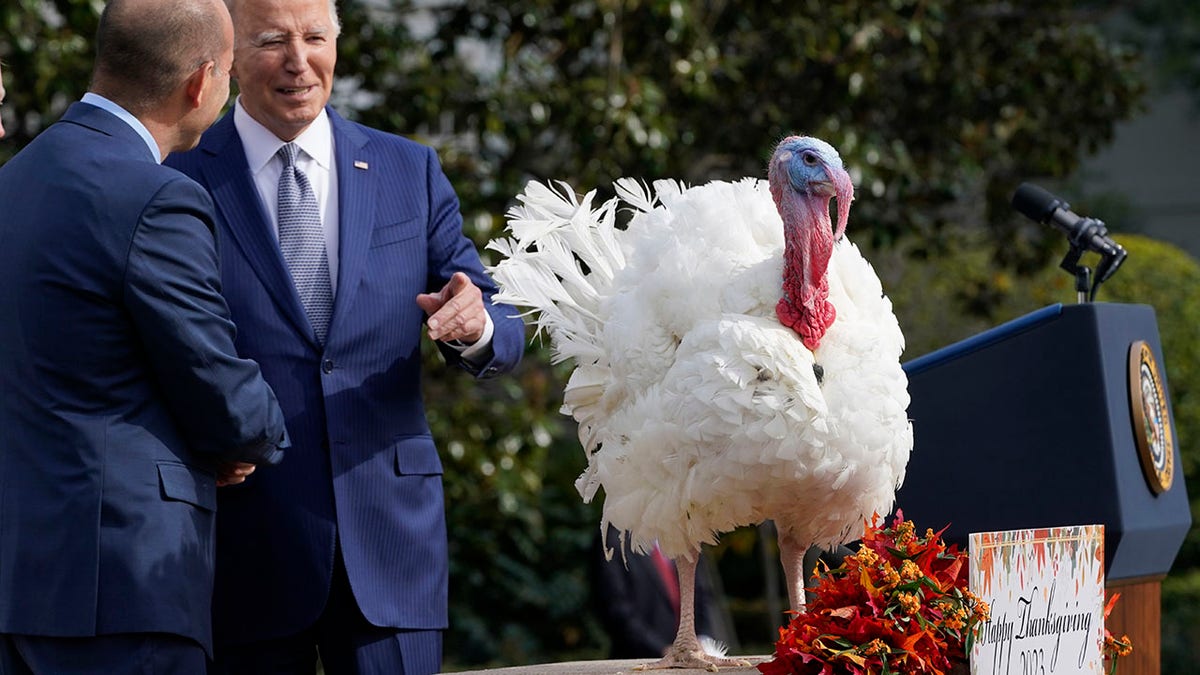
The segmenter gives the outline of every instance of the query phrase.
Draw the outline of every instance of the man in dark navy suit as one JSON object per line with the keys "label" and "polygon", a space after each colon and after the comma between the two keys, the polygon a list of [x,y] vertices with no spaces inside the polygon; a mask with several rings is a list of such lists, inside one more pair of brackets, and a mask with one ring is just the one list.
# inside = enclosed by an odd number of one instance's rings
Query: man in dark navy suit
{"label": "man in dark navy suit", "polygon": [[217,485],[241,482],[256,464],[279,462],[286,444],[283,415],[255,363],[236,356],[233,324],[220,290],[212,200],[199,184],[158,163],[169,152],[191,149],[227,101],[233,37],[230,16],[220,0],[110,0],[102,13],[97,38],[97,57],[90,92],[0,170],[0,534],[0,673],[201,674],[210,652]]}
{"label": "man in dark navy suit", "polygon": [[440,671],[441,631],[447,627],[448,560],[441,463],[425,417],[420,388],[420,341],[424,326],[449,363],[482,378],[512,369],[524,350],[524,327],[513,308],[490,303],[495,289],[462,225],[458,202],[433,149],[345,120],[329,108],[339,28],[333,0],[235,0],[230,3],[235,29],[234,74],[240,93],[234,109],[208,131],[196,149],[169,161],[209,189],[217,206],[224,291],[238,326],[238,353],[256,360],[279,396],[293,445],[286,463],[221,493],[214,625],[219,673],[313,673],[318,657],[326,673],[426,674]]}

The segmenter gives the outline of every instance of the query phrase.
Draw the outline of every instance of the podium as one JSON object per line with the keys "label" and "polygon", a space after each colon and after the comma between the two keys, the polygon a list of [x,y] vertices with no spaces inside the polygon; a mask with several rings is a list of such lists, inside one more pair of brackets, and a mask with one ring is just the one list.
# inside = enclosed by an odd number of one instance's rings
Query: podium
{"label": "podium", "polygon": [[904,364],[912,400],[909,410],[914,430],[914,448],[896,504],[920,528],[949,526],[944,538],[965,548],[968,533],[1098,523],[1105,525],[1106,590],[1123,594],[1107,624],[1115,635],[1129,634],[1135,651],[1121,660],[1120,670],[1127,675],[1158,675],[1161,646],[1160,587],[1189,529],[1191,518],[1180,462],[1154,309],[1144,305],[1088,303],[1050,306]]}

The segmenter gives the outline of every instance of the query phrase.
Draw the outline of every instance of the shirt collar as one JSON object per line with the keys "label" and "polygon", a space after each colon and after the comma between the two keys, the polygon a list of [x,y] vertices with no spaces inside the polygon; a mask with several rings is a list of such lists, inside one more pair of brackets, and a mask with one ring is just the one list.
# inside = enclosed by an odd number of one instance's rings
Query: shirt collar
{"label": "shirt collar", "polygon": [[[275,155],[286,142],[281,140],[243,109],[239,95],[234,108],[234,123],[244,148],[249,168],[252,174],[257,174]],[[319,114],[299,136],[292,141],[307,155],[323,168],[329,170],[332,164],[332,138],[331,125],[326,111],[322,109]]]}
{"label": "shirt collar", "polygon": [[162,160],[161,150],[150,132],[137,118],[122,107],[101,95],[91,92],[86,92],[81,99],[81,102],[89,104],[109,112],[123,121],[139,135],[147,145],[155,161],[160,164]]}

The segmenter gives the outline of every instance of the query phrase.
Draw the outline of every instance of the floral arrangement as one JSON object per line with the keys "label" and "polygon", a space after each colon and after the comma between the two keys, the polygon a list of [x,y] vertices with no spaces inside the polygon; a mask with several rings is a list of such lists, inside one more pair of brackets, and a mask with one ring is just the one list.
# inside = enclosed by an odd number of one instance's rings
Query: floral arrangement
{"label": "floral arrangement", "polygon": [[[891,527],[880,528],[877,515],[866,525],[859,550],[834,569],[824,569],[814,590],[816,598],[780,632],[773,660],[756,666],[764,675],[943,675],[967,672],[968,656],[976,628],[989,619],[989,605],[968,590],[968,554],[943,544],[941,533],[928,529],[918,538],[913,524],[898,511]],[[1115,673],[1117,659],[1133,651],[1128,635],[1117,638],[1105,628],[1103,653],[1110,666],[1109,673]],[[1120,595],[1112,594],[1103,613],[1106,620]]]}
{"label": "floral arrangement", "polygon": [[859,550],[834,569],[825,569],[814,590],[816,598],[781,631],[773,659],[757,667],[765,675],[880,675],[921,674],[942,675],[965,666],[975,627],[989,618],[989,605],[967,590],[968,554],[941,542],[941,532],[926,531],[924,536],[916,536],[914,525],[898,512],[891,527],[879,528],[877,516],[866,526]]}

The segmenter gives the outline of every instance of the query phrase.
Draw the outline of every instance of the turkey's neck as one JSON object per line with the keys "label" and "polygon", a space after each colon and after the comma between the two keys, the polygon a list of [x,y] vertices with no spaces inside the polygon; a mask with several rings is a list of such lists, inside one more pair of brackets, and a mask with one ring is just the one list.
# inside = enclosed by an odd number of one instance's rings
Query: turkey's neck
{"label": "turkey's neck", "polygon": [[835,240],[829,213],[829,197],[813,196],[801,197],[789,191],[787,194],[777,195],[776,200],[784,226],[785,243],[782,296],[776,307],[776,313],[781,323],[795,330],[808,350],[817,350],[825,333],[836,319],[836,308],[828,301],[829,287],[827,271]]}

